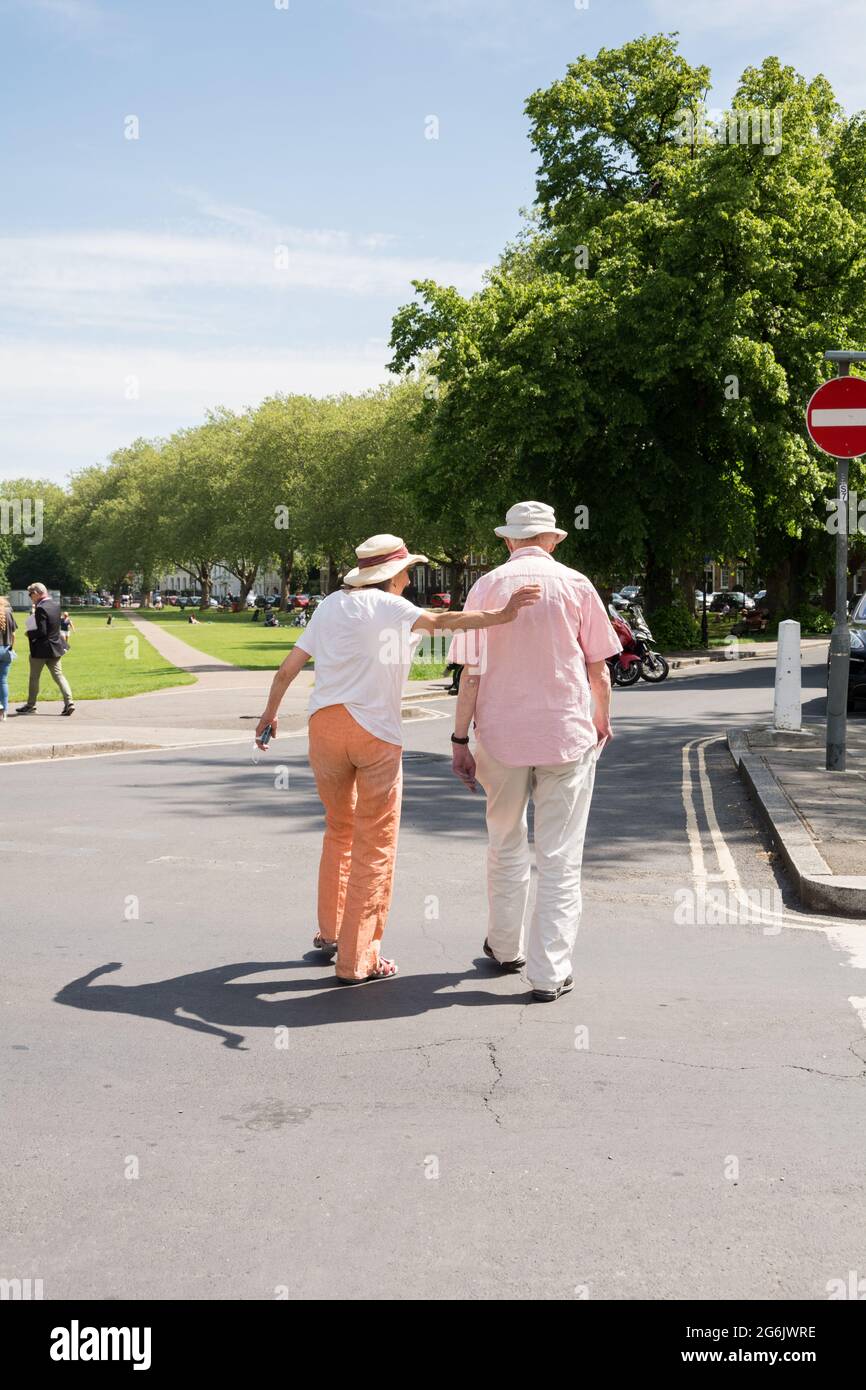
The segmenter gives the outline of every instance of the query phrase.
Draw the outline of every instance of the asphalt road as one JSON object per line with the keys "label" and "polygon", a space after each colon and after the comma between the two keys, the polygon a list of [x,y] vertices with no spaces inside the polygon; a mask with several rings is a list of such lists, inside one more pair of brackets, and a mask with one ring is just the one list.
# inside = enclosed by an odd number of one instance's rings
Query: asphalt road
{"label": "asphalt road", "polygon": [[[760,721],[772,707],[772,665],[745,662],[677,672],[665,685],[615,693],[615,740],[600,762],[584,867],[585,904],[572,993],[553,1006],[533,1003],[522,979],[494,975],[479,952],[485,932],[483,803],[451,778],[447,745],[453,702],[441,700],[407,723],[406,790],[396,892],[386,944],[402,968],[398,979],[343,991],[310,949],[321,819],[302,738],[284,738],[258,767],[238,745],[2,767],[2,1136],[3,1230],[0,1277],[42,1278],[45,1298],[826,1299],[828,1281],[866,1273],[863,1154],[866,1113],[866,926],[835,926],[794,909],[719,737],[728,725]],[[714,873],[729,906],[721,921],[702,921],[696,877]],[[808,654],[806,715],[821,712],[823,652]],[[743,896],[761,905],[755,921],[742,911]]]}

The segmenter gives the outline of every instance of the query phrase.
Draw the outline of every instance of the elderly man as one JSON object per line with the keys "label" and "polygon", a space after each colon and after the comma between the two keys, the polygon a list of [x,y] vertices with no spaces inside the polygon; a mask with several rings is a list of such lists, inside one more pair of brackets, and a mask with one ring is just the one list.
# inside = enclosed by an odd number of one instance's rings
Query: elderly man
{"label": "elderly man", "polygon": [[28,588],[28,593],[34,605],[32,615],[24,622],[30,646],[29,690],[27,703],[16,710],[18,715],[35,714],[42,671],[47,667],[64,700],[63,715],[70,716],[75,709],[71,688],[62,670],[61,660],[66,648],[60,625],[61,610],[58,602],[51,598],[45,585],[41,583],[33,583]]}
{"label": "elderly man", "polygon": [[[477,778],[487,793],[489,927],[483,951],[505,971],[516,972],[525,965],[535,999],[549,1003],[573,988],[572,956],[581,914],[581,874],[584,840],[598,754],[612,735],[609,718],[610,682],[605,659],[622,650],[598,594],[586,576],[553,560],[553,550],[568,533],[557,526],[553,509],[531,500],[514,505],[497,531],[511,552],[507,562],[481,577],[467,594],[466,611],[501,605],[525,584],[540,584],[543,593],[528,622],[521,614],[510,626],[483,632],[458,634],[452,642],[448,660],[464,663],[453,734],[453,771],[475,792]],[[535,846],[538,877],[536,906],[529,926],[527,957],[523,957],[531,871],[526,812],[530,796],[534,803]],[[469,750],[469,730],[474,718],[476,737],[475,757]]]}

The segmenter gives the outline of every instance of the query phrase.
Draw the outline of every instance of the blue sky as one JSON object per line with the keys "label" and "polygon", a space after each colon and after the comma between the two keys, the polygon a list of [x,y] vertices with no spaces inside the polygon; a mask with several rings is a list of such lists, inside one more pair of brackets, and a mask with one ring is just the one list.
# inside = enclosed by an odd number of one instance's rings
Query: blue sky
{"label": "blue sky", "polygon": [[[64,477],[139,436],[161,435],[198,421],[209,406],[245,407],[276,391],[355,392],[385,379],[391,316],[412,295],[410,280],[428,275],[470,291],[519,226],[519,208],[532,202],[534,166],[522,104],[530,93],[561,75],[570,59],[648,32],[678,30],[684,55],[713,67],[713,105],[724,106],[743,67],[773,52],[808,75],[824,71],[849,111],[866,105],[861,69],[866,35],[865,0],[840,0],[830,8],[802,0],[594,0],[583,10],[571,0],[286,0],[99,0],[0,0],[4,81],[0,101],[3,137],[0,153],[0,477]],[[138,140],[124,138],[128,117],[138,118]],[[424,138],[430,116],[439,120],[438,140]]]}

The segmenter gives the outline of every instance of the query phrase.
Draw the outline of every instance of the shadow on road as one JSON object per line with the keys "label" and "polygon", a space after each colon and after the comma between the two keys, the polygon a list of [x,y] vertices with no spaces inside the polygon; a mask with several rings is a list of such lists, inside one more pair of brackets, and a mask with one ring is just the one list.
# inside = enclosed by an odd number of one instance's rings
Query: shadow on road
{"label": "shadow on road", "polygon": [[[218,1037],[226,1048],[243,1051],[244,1035],[230,1028],[318,1027],[330,1023],[372,1022],[411,1017],[444,1008],[527,1003],[530,997],[527,987],[514,994],[480,991],[451,992],[463,979],[502,979],[483,957],[477,961],[475,969],[458,972],[405,976],[356,987],[337,986],[334,975],[313,979],[300,977],[247,981],[243,976],[322,966],[322,957],[310,952],[303,960],[235,963],[141,985],[94,984],[99,977],[122,968],[120,962],[110,962],[67,984],[55,996],[55,1002],[82,1009],[112,1012],[157,1020]],[[268,998],[295,992],[298,998]]]}

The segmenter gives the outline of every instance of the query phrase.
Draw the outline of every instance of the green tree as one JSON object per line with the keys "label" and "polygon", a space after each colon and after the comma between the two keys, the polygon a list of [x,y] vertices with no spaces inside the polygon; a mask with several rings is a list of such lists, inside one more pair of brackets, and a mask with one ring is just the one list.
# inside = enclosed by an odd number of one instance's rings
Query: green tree
{"label": "green tree", "polygon": [[148,596],[165,553],[161,547],[164,531],[155,523],[156,501],[162,462],[159,443],[138,438],[131,446],[115,450],[104,467],[92,466],[74,475],[59,526],[64,547],[82,572],[86,572],[96,584],[110,589],[117,601],[135,573],[140,574],[143,593]]}
{"label": "green tree", "polygon": [[831,343],[863,342],[866,278],[863,274],[864,131],[859,117],[846,121],[823,77],[809,82],[773,58],[744,73],[733,103],[738,131],[752,108],[782,112],[781,147],[698,138],[710,71],[682,59],[673,36],[655,35],[571,63],[564,78],[528,99],[532,143],[540,158],[534,216],[478,294],[467,299],[431,281],[416,283],[420,299],[397,312],[392,330],[393,370],[403,372],[433,353],[440,393],[424,408],[431,433],[432,481],[443,501],[453,489],[503,505],[521,496],[542,496],[567,519],[588,508],[588,529],[575,529],[563,554],[598,577],[645,571],[650,608],[669,603],[676,574],[690,593],[704,553],[753,555],[774,571],[807,553],[806,533],[818,529],[830,477],[826,461],[806,444],[802,409],[825,370],[820,351]]}

